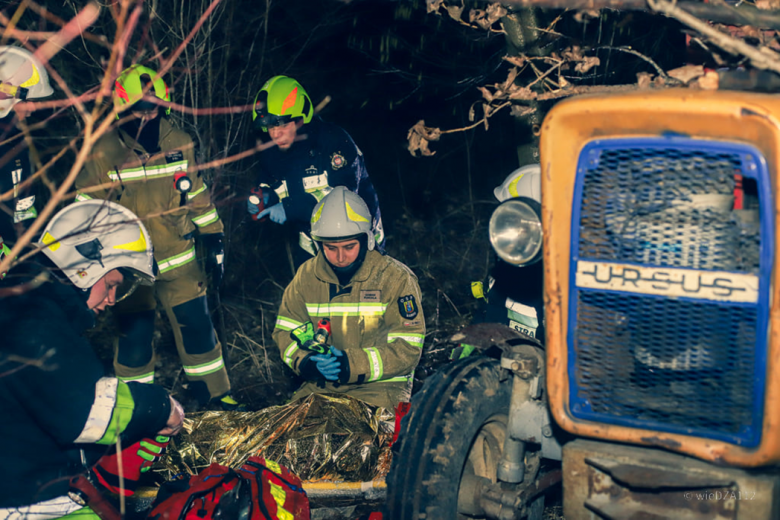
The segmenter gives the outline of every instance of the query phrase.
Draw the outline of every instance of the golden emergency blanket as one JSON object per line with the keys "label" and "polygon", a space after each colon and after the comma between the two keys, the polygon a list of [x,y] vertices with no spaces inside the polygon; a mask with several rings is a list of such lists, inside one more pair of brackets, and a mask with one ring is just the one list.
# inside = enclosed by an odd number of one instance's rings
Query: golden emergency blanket
{"label": "golden emergency blanket", "polygon": [[382,408],[376,408],[362,401],[343,395],[315,394],[286,405],[267,408],[256,412],[234,412],[212,411],[188,415],[182,433],[173,439],[161,466],[154,468],[169,479],[181,474],[194,474],[214,462],[231,467],[240,467],[249,456],[258,455],[283,465],[305,481],[329,480],[351,482],[364,482],[383,478],[389,470],[393,414]]}

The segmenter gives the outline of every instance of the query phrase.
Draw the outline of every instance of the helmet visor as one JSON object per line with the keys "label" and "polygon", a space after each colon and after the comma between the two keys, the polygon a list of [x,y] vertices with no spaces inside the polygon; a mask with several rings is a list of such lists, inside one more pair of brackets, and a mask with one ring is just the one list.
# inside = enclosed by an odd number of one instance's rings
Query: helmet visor
{"label": "helmet visor", "polygon": [[264,131],[268,128],[279,126],[283,126],[293,121],[295,119],[290,115],[283,115],[279,116],[265,112],[258,112],[257,118],[254,121],[255,129]]}

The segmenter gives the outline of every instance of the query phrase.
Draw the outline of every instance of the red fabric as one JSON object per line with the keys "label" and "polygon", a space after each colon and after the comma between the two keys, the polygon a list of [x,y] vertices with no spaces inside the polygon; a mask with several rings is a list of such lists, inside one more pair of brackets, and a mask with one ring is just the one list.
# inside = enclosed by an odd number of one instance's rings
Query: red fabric
{"label": "red fabric", "polygon": [[215,463],[186,481],[175,481],[164,484],[148,518],[152,520],[209,520],[215,517],[230,518],[246,516],[247,520],[278,520],[281,507],[289,514],[281,516],[298,520],[310,520],[309,502],[299,478],[284,467],[259,457],[250,457],[241,468],[234,470]]}
{"label": "red fabric", "polygon": [[396,408],[395,413],[394,435],[391,442],[391,446],[397,440],[400,430],[401,419],[409,412],[410,408],[410,403],[406,402],[404,403],[399,403]]}
{"label": "red fabric", "polygon": [[[113,453],[102,457],[97,463],[93,469],[98,481],[112,493],[128,496],[133,495],[137,487],[141,474],[141,468],[146,461],[137,454],[140,448],[140,441],[129,446],[121,451],[122,466],[122,479],[120,479],[119,464],[119,453],[112,449]],[[124,492],[120,493],[121,489],[120,480],[123,480]]]}

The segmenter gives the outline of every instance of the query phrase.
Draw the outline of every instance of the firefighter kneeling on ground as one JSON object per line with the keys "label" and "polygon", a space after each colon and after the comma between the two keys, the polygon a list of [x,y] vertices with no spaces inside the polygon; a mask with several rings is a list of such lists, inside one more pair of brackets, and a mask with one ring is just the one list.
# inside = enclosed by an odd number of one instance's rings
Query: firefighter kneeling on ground
{"label": "firefighter kneeling on ground", "polygon": [[[285,291],[273,335],[285,363],[306,381],[294,394],[293,401],[314,393],[345,394],[393,411],[400,402],[409,402],[413,373],[419,361],[424,341],[425,326],[417,277],[406,265],[374,250],[375,242],[369,209],[359,196],[342,186],[337,186],[315,206],[311,219],[311,233],[320,250],[316,256],[303,264]],[[317,328],[325,329],[316,337]]]}
{"label": "firefighter kneeling on ground", "polygon": [[[34,269],[31,261],[11,269],[10,274],[21,272],[0,282],[0,328],[3,338],[0,348],[2,371],[0,378],[0,520],[65,518],[98,519],[98,493],[85,495],[95,499],[86,507],[71,487],[78,475],[87,473],[97,461],[98,480],[115,490],[119,478],[115,445],[124,445],[124,487],[130,490],[140,477],[141,472],[160,455],[170,436],[180,432],[184,418],[182,407],[161,386],[123,381],[104,375],[103,366],[82,332],[95,324],[95,314],[116,303],[135,283],[150,284],[154,282],[152,249],[149,234],[133,213],[117,204],[101,201],[76,202],[59,212],[47,226],[41,238],[43,252],[54,265],[49,269]],[[75,488],[84,493],[83,477]],[[62,273],[61,280],[53,280],[54,276]]]}
{"label": "firefighter kneeling on ground", "polygon": [[[155,296],[160,300],[171,324],[178,352],[192,393],[202,407],[212,400],[227,410],[244,409],[230,395],[231,388],[221,351],[209,313],[207,298],[207,278],[196,258],[196,239],[202,242],[207,254],[206,262],[214,287],[218,286],[224,270],[223,225],[211,200],[209,191],[199,173],[188,173],[195,165],[192,138],[161,115],[157,99],[170,101],[167,85],[154,70],[136,64],[122,72],[115,84],[113,98],[117,109],[130,104],[131,109],[119,113],[122,119],[131,118],[106,134],[93,147],[92,156],[76,180],[79,193],[77,199],[98,198],[119,202],[143,219],[152,237],[159,274],[155,287],[143,287],[114,309],[122,336],[117,341],[114,366],[116,374],[123,381],[154,382],[155,358],[152,344],[157,303]],[[117,188],[96,190],[89,188],[118,181]]]}

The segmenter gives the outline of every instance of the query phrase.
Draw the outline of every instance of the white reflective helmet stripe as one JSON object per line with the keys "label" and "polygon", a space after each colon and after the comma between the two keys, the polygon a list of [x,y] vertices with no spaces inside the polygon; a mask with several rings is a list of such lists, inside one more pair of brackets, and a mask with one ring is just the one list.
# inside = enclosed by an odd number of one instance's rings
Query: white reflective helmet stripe
{"label": "white reflective helmet stripe", "polygon": [[222,369],[224,366],[223,358],[220,356],[219,358],[213,361],[199,365],[191,366],[183,366],[185,373],[189,376],[202,376],[216,372]]}
{"label": "white reflective helmet stripe", "polygon": [[191,249],[185,252],[163,260],[158,263],[158,267],[161,274],[181,266],[194,260],[196,256],[195,245]]}
{"label": "white reflective helmet stripe", "polygon": [[119,382],[117,378],[103,377],[96,382],[95,389],[95,399],[93,403],[83,430],[74,442],[77,443],[95,443],[103,437],[107,429],[112,417],[116,403],[118,386]]}

